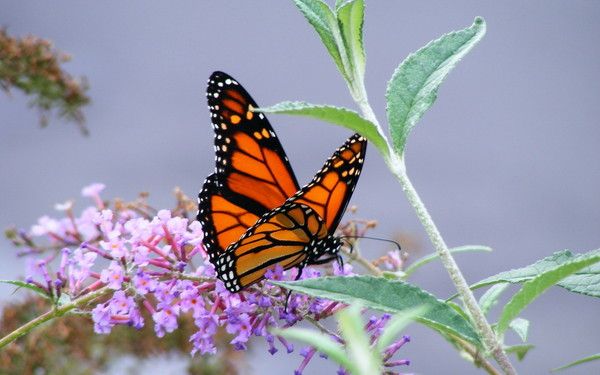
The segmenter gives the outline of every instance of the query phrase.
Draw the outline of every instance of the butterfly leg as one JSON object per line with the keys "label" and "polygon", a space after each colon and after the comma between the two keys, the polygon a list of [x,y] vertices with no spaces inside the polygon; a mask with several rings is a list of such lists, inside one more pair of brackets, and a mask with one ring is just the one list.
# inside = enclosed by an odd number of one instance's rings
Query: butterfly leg
{"label": "butterfly leg", "polygon": [[313,265],[320,265],[328,263],[334,260],[338,260],[343,266],[343,260],[341,260],[341,256],[339,255],[335,255],[333,256],[312,261],[308,264]]}
{"label": "butterfly leg", "polygon": [[[302,263],[298,268],[298,272],[294,280],[294,281],[298,281],[300,278],[302,274],[302,272],[305,266],[305,263]],[[287,294],[286,295],[286,299],[284,307],[284,312],[288,313],[287,312],[287,309],[289,301],[291,296],[292,290],[288,290]]]}

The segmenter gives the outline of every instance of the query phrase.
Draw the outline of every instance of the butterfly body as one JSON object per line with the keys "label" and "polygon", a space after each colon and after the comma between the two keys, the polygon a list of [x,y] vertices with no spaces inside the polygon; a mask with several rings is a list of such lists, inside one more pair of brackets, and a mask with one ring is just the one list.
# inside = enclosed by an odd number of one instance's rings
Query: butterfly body
{"label": "butterfly body", "polygon": [[264,115],[253,111],[258,106],[239,83],[224,73],[215,71],[209,80],[207,95],[215,136],[216,164],[215,173],[207,177],[198,198],[199,208],[197,217],[202,225],[204,236],[203,243],[219,278],[230,292],[237,292],[263,279],[267,270],[277,265],[285,269],[323,263],[339,257],[341,240],[333,235],[339,223],[360,175],[366,150],[366,140],[358,134],[351,136],[326,162],[310,183],[300,188],[286,155],[274,131]]}

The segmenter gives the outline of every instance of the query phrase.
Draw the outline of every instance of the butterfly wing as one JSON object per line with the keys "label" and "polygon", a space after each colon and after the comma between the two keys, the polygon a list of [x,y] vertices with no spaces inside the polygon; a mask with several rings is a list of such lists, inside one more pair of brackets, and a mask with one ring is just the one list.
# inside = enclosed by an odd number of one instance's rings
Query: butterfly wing
{"label": "butterfly wing", "polygon": [[287,200],[285,204],[268,212],[236,242],[229,246],[216,262],[217,273],[229,291],[236,292],[263,279],[267,270],[278,264],[285,269],[297,266],[316,263],[317,259],[326,254],[337,254],[339,244],[332,235],[340,221],[360,175],[365,156],[367,141],[358,133],[348,139],[326,162],[322,169],[316,174],[312,181]]}
{"label": "butterfly wing", "polygon": [[203,243],[213,265],[218,256],[223,253],[224,249],[230,244],[238,240],[246,231],[250,227],[257,222],[260,217],[235,203],[222,191],[218,188],[216,173],[207,177],[198,198],[198,204],[199,206],[197,218],[201,224],[204,236]]}
{"label": "butterfly wing", "polygon": [[281,205],[291,196],[298,191],[299,186],[282,146],[266,117],[261,113],[251,112],[258,106],[243,87],[229,75],[221,72],[215,72],[210,77],[207,90],[208,103],[215,134],[216,164],[216,180],[218,187],[226,189],[231,193],[229,198],[234,200],[237,205],[242,206],[257,215],[261,215],[270,210]]}
{"label": "butterfly wing", "polygon": [[283,149],[275,133],[265,116],[251,111],[257,104],[240,84],[226,73],[214,72],[208,80],[207,97],[215,134],[216,165],[215,173],[207,178],[198,197],[199,208],[197,218],[201,224],[205,235],[203,241],[210,258],[213,262],[224,250],[228,245],[235,241],[264,214],[272,209],[281,205],[300,188]]}
{"label": "butterfly wing", "polygon": [[339,224],[360,176],[366,152],[367,142],[365,138],[356,133],[347,140],[326,162],[323,167],[315,176],[312,181],[295,194],[289,201],[306,205],[314,209],[324,221],[330,234],[333,234]]}
{"label": "butterfly wing", "polygon": [[277,265],[285,269],[300,265],[306,262],[310,255],[307,251],[307,246],[319,240],[325,239],[328,235],[325,223],[313,209],[307,206],[290,202],[269,212],[247,231],[239,241],[231,245],[221,257],[216,262],[217,273],[229,291],[236,292],[263,279],[267,270]]}

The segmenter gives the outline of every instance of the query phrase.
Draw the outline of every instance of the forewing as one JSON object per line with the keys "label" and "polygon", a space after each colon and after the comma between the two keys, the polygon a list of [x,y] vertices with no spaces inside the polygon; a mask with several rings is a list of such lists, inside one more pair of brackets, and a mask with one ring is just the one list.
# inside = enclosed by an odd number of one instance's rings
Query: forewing
{"label": "forewing", "polygon": [[322,169],[318,172],[310,183],[304,187],[288,201],[304,204],[314,209],[323,219],[331,235],[337,227],[346,208],[357,183],[363,166],[366,151],[367,141],[357,133],[352,136],[327,160]]}
{"label": "forewing", "polygon": [[275,133],[264,114],[251,111],[258,106],[244,88],[230,76],[222,72],[214,72],[209,79],[207,91],[208,104],[215,133],[216,167],[216,182],[219,188],[229,190],[229,197],[235,204],[248,210],[259,216],[281,205],[291,196],[300,189],[287,157]]}

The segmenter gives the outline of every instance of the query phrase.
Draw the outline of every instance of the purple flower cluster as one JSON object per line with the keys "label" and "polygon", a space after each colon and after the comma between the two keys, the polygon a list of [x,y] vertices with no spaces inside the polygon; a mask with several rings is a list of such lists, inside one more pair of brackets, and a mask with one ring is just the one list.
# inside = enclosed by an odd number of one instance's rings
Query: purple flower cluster
{"label": "purple flower cluster", "polygon": [[[152,216],[122,204],[111,210],[99,195],[105,185],[93,184],[83,189],[82,195],[93,199],[95,206],[88,207],[77,217],[73,214],[71,202],[56,207],[65,212],[65,219],[56,219],[44,216],[26,233],[20,233],[30,248],[23,253],[37,256],[29,265],[28,282],[37,286],[57,301],[61,295],[67,295],[72,300],[103,288],[108,292],[90,311],[96,333],[108,334],[115,325],[127,325],[140,328],[147,324],[143,317],[142,310],[148,311],[157,336],[161,337],[178,329],[178,317],[189,313],[194,319],[197,330],[190,338],[193,348],[191,353],[216,354],[215,336],[219,330],[227,332],[232,338],[230,342],[237,350],[245,350],[251,337],[256,336],[264,338],[272,355],[282,347],[289,353],[293,351],[293,346],[283,338],[270,334],[271,328],[292,326],[307,317],[317,321],[328,317],[346,306],[340,303],[293,293],[286,304],[287,291],[266,282],[260,283],[242,292],[233,294],[227,291],[221,281],[217,279],[203,247],[200,224],[162,209]],[[267,279],[287,280],[296,278],[297,269],[286,271],[280,268],[272,268],[267,273]],[[366,328],[376,340],[388,316],[368,322]],[[337,275],[352,275],[352,266],[348,264],[341,267],[335,262],[324,272]],[[313,347],[301,352],[304,358],[297,372],[301,372],[316,352]],[[320,277],[322,270],[309,267],[303,271],[302,278]],[[48,244],[43,247],[33,245],[33,237],[46,237]],[[403,344],[402,339],[396,349],[389,348],[390,358]]]}

